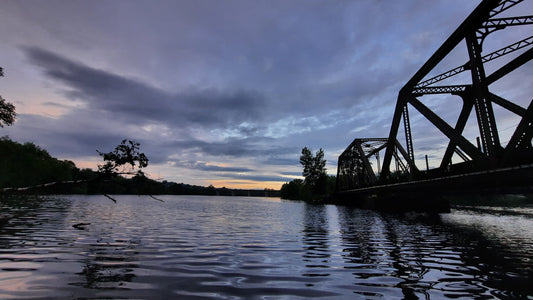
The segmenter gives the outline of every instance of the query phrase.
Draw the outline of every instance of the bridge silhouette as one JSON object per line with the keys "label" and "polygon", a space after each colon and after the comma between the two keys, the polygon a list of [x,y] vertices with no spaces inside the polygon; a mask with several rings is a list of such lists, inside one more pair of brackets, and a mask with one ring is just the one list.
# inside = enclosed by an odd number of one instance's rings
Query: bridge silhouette
{"label": "bridge silhouette", "polygon": [[[533,55],[532,15],[518,16],[516,12],[524,13],[524,0],[483,0],[473,11],[399,91],[389,136],[380,138],[356,138],[339,157],[338,164],[336,201],[342,203],[358,203],[372,208],[446,211],[448,207],[446,196],[450,194],[502,194],[533,193],[533,100],[525,99],[505,99],[519,95],[506,92],[505,87],[511,86],[525,92],[531,88],[531,74],[521,79],[509,74],[530,61]],[[419,131],[429,129],[444,141],[441,147],[435,143],[433,149],[423,149],[433,154],[415,157],[416,138],[411,129],[410,112],[414,107],[418,120],[423,120],[430,127],[418,128]],[[507,141],[502,142],[498,125],[509,124],[508,118],[519,122]],[[450,62],[458,66],[441,73],[442,65],[448,66]],[[455,107],[458,112],[453,118],[448,115],[450,107]],[[443,103],[447,109],[438,108],[435,103]],[[456,62],[461,54],[465,57],[463,61]],[[430,157],[432,163],[439,166],[430,168]],[[510,43],[501,48],[502,41]],[[403,122],[403,132],[399,131]],[[449,118],[455,122],[450,125]]]}

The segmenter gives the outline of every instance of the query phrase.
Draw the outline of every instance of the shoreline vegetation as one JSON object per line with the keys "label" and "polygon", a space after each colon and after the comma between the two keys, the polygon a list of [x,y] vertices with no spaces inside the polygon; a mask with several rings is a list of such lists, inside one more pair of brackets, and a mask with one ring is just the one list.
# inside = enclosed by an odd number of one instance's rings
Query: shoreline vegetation
{"label": "shoreline vegetation", "polygon": [[312,203],[323,204],[329,203],[336,189],[336,176],[327,176],[326,165],[326,159],[324,159],[324,152],[322,148],[317,151],[314,156],[312,152],[308,147],[304,147],[301,152],[300,163],[303,168],[302,174],[305,180],[295,179],[293,181],[283,184],[280,190],[280,196],[282,199],[295,200],[300,200]]}
{"label": "shoreline vegetation", "polygon": [[[277,197],[286,200],[302,201],[314,204],[336,204],[347,205],[347,202],[340,202],[335,198],[336,177],[327,175],[323,167],[324,163],[320,150],[314,161],[322,161],[318,164],[318,174],[308,168],[306,174],[315,174],[315,182],[311,177],[307,180],[295,179],[282,185],[280,190],[268,189],[247,189],[217,188],[211,185],[207,187],[167,181],[158,181],[148,178],[141,173],[128,178],[121,176],[102,176],[102,173],[88,168],[80,169],[71,161],[58,159],[51,156],[46,150],[31,142],[27,142],[23,144],[13,141],[8,136],[0,137],[0,197],[12,195],[41,195],[64,194],[109,195],[147,195],[159,200],[151,195],[181,195],[226,196]],[[469,196],[465,199],[459,196],[449,198],[451,205],[495,205],[510,206],[531,205],[531,195],[495,195],[490,197],[484,196]],[[309,151],[304,151],[305,155],[309,155]]]}
{"label": "shoreline vegetation", "polygon": [[60,160],[51,156],[46,150],[31,142],[27,142],[23,144],[13,141],[8,136],[0,137],[0,195],[17,193],[40,194],[102,194],[175,195],[202,195],[280,197],[280,191],[271,189],[257,190],[223,188],[216,188],[212,185],[207,187],[167,181],[156,181],[139,174],[129,178],[117,176],[101,179],[101,173],[88,168],[82,169],[77,168],[73,161],[65,160]]}
{"label": "shoreline vegetation", "polygon": [[280,190],[280,198],[288,200],[299,200],[312,203],[321,204],[330,204],[332,195],[335,193],[336,183],[336,176],[326,176],[322,184],[322,191],[317,193],[303,180],[299,179],[295,179],[287,183],[283,184]]}

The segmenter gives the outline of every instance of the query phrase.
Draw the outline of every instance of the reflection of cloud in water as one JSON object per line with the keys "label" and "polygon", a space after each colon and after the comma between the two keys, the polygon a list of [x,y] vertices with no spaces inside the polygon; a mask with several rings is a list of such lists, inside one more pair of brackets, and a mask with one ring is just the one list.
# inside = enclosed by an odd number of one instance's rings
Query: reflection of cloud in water
{"label": "reflection of cloud in water", "polygon": [[[222,298],[257,297],[314,297],[329,296],[346,299],[355,297],[368,298],[449,298],[453,297],[518,298],[533,294],[533,286],[527,282],[533,275],[531,261],[533,253],[521,243],[530,238],[531,229],[522,230],[520,226],[529,226],[532,218],[515,214],[455,211],[450,214],[434,217],[417,214],[401,216],[339,206],[325,206],[260,198],[161,196],[166,202],[156,201],[148,197],[116,196],[117,204],[102,196],[67,196],[61,201],[49,199],[25,210],[16,205],[3,213],[27,212],[8,221],[6,226],[0,228],[0,298],[30,298],[34,297],[67,298],[147,298],[170,299],[177,297],[218,297]],[[89,223],[82,231],[71,226],[79,223]]]}
{"label": "reflection of cloud in water", "polygon": [[[331,256],[328,247],[329,238],[328,236],[329,232],[327,214],[327,207],[323,205],[305,205],[303,223],[304,221],[303,236],[304,247],[306,251],[304,255],[304,261],[308,263],[308,267],[319,266],[329,261],[327,259]],[[318,274],[308,276],[319,276]],[[323,276],[328,274],[320,274]]]}
{"label": "reflection of cloud in water", "polygon": [[[531,269],[525,261],[516,261],[515,257],[523,258],[532,255],[516,252],[505,244],[506,239],[501,234],[492,239],[483,235],[490,236],[490,230],[480,226],[465,226],[449,220],[462,219],[465,224],[479,223],[478,217],[466,215],[462,216],[455,213],[443,215],[444,222],[437,216],[398,216],[343,207],[339,207],[339,222],[346,268],[352,269],[355,281],[356,293],[370,297],[392,295],[396,294],[400,297],[467,297],[474,294],[490,297],[494,295],[507,296],[517,291],[527,294],[530,289],[523,279],[531,276]],[[504,218],[495,223],[506,223],[510,221]],[[531,225],[531,218],[524,222]]]}
{"label": "reflection of cloud in water", "polygon": [[498,241],[504,248],[513,252],[521,253],[524,257],[524,259],[529,261],[533,260],[533,216],[531,208],[513,208],[491,207],[483,207],[479,208],[468,208],[459,210],[455,210],[450,214],[442,214],[442,223],[452,226],[467,230],[475,230],[486,237],[489,241]]}
{"label": "reflection of cloud in water", "polygon": [[86,263],[81,272],[76,274],[85,276],[86,282],[85,287],[90,288],[111,288],[115,289],[124,288],[124,283],[129,282],[135,277],[134,270],[138,264],[134,262],[137,253],[134,249],[138,246],[139,241],[132,240],[128,241],[116,240],[112,242],[99,241],[95,244],[89,245],[90,249],[88,249],[89,254]]}

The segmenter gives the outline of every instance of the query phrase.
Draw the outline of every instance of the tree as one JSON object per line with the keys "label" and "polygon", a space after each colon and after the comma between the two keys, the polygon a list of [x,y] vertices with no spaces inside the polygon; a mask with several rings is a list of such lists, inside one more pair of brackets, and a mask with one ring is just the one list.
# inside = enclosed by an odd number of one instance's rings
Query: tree
{"label": "tree", "polygon": [[293,181],[286,183],[284,183],[281,187],[280,191],[280,195],[282,199],[297,200],[301,200],[301,190],[303,186],[303,181],[300,179],[294,179]]}
{"label": "tree", "polygon": [[[8,102],[0,96],[0,127],[4,127],[4,125],[10,126],[11,125],[15,122],[16,114],[15,110],[15,106],[11,103]],[[0,66],[0,77],[4,77],[3,70]]]}
{"label": "tree", "polygon": [[327,180],[326,165],[326,161],[324,158],[324,152],[322,148],[317,151],[315,157],[309,148],[305,147],[302,150],[302,154],[300,157],[300,162],[303,166],[303,175],[305,179],[305,184],[309,185],[313,192],[321,194],[325,193],[325,188]]}
{"label": "tree", "polygon": [[103,157],[105,163],[102,165],[98,165],[98,172],[99,172],[107,176],[126,175],[138,175],[142,176],[145,174],[140,170],[133,172],[136,166],[140,169],[148,166],[148,159],[144,153],[140,153],[139,150],[140,143],[124,139],[120,145],[116,146],[114,151],[106,153],[101,152],[97,150],[98,154]]}
{"label": "tree", "polygon": [[[0,142],[0,188],[0,193],[24,192],[55,193],[101,193],[113,201],[117,201],[105,192],[112,192],[117,194],[126,193],[144,193],[148,194],[157,192],[164,187],[155,181],[145,177],[142,171],[133,172],[136,168],[140,169],[148,166],[148,159],[145,154],[139,152],[140,144],[126,139],[111,152],[107,153],[98,152],[104,159],[104,164],[98,166],[98,173],[88,169],[79,170],[72,161],[59,160],[51,156],[47,151],[32,143],[20,144],[12,141],[7,137],[1,137]],[[117,175],[135,175],[129,179]],[[164,201],[154,197],[150,195],[155,200]]]}
{"label": "tree", "polygon": [[29,142],[23,144],[13,141],[7,137],[0,137],[0,189],[5,188],[13,188],[26,187],[53,182],[73,180],[76,168],[73,162],[54,158],[47,151],[33,143]]}

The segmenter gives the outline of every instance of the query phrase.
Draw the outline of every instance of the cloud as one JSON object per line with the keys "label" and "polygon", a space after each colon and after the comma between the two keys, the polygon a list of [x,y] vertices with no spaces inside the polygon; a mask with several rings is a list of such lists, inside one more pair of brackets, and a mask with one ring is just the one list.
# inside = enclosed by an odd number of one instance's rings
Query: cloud
{"label": "cloud", "polygon": [[[399,2],[364,0],[359,1],[285,0],[173,1],[144,2],[110,1],[96,5],[91,2],[69,2],[50,0],[45,3],[18,1],[7,2],[0,11],[5,26],[0,29],[4,42],[0,47],[5,57],[9,77],[2,78],[2,94],[15,102],[20,109],[17,124],[3,131],[18,140],[34,141],[59,157],[95,157],[95,150],[108,151],[124,138],[137,140],[150,159],[150,164],[174,180],[204,184],[211,176],[246,180],[276,180],[298,174],[300,150],[305,146],[325,149],[330,174],[334,172],[336,156],[356,137],[388,137],[398,91],[480,1],[455,0],[438,2],[412,0]],[[412,126],[417,146],[432,134],[413,110]],[[527,89],[515,91],[505,97],[522,99],[526,105],[530,100]],[[453,120],[449,105],[443,104],[438,113]],[[529,67],[520,73],[528,77]],[[509,86],[498,83],[507,92]]]}
{"label": "cloud", "polygon": [[280,172],[281,175],[294,176],[302,176],[302,172]]}
{"label": "cloud", "polygon": [[[293,180],[295,178],[290,177],[286,177],[273,175],[250,175],[238,174],[228,173],[230,174],[226,174],[228,179],[229,178],[239,180],[259,181],[260,182],[289,182]],[[224,177],[223,173],[220,177]]]}
{"label": "cloud", "polygon": [[101,120],[97,117],[92,119],[87,116],[73,115],[56,118],[38,115],[28,114],[21,114],[18,117],[17,125],[10,129],[8,134],[22,141],[32,141],[37,143],[49,151],[54,155],[62,157],[66,156],[69,157],[92,156],[96,155],[96,149],[104,151],[108,148],[113,147],[124,138],[124,134],[115,130],[107,125],[113,124],[113,122],[108,120]]}
{"label": "cloud", "polygon": [[228,138],[221,141],[207,141],[195,139],[194,138],[172,142],[166,145],[167,147],[193,151],[214,156],[238,157],[247,156],[253,157],[270,156],[282,155],[292,153],[294,152],[294,148],[281,145],[274,139],[266,137],[249,137],[245,138]]}
{"label": "cloud", "polygon": [[245,173],[254,171],[253,169],[242,167],[232,167],[222,166],[214,164],[211,164],[203,162],[193,162],[188,161],[184,162],[180,162],[176,163],[176,166],[180,166],[188,168],[202,171],[213,172],[222,172],[241,173]]}
{"label": "cloud", "polygon": [[67,98],[84,102],[88,108],[106,114],[111,114],[116,118],[120,118],[125,122],[139,124],[158,124],[162,123],[178,127],[225,128],[236,126],[244,122],[260,119],[264,100],[258,93],[240,90],[228,91],[223,91],[211,88],[197,89],[193,88],[177,93],[171,93],[154,87],[136,80],[86,66],[37,47],[23,47],[24,51],[32,63],[42,68],[46,76],[63,84],[67,90],[63,92]]}
{"label": "cloud", "polygon": [[[46,76],[62,84],[62,92],[67,98],[85,103],[83,108],[73,108],[68,112],[56,118],[34,115],[21,116],[22,129],[30,130],[34,133],[39,132],[48,138],[43,142],[61,154],[76,152],[80,154],[89,155],[94,146],[111,147],[113,140],[118,141],[126,136],[142,142],[157,153],[151,161],[159,163],[169,160],[169,156],[179,151],[191,151],[213,156],[232,156],[232,157],[275,154],[287,152],[287,148],[268,145],[272,138],[257,136],[257,132],[261,126],[261,112],[265,107],[262,97],[257,93],[239,90],[226,92],[213,89],[199,89],[191,88],[179,93],[171,93],[132,79],[89,67],[36,47],[25,47],[24,50],[30,61],[41,68]],[[188,165],[198,170],[198,165]],[[209,166],[213,171],[216,166]]]}

